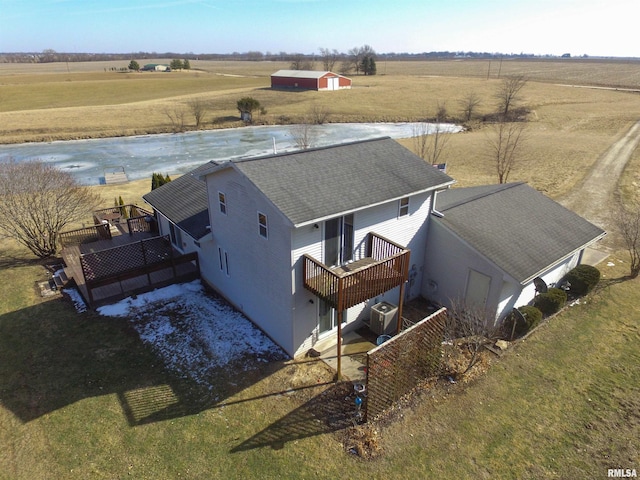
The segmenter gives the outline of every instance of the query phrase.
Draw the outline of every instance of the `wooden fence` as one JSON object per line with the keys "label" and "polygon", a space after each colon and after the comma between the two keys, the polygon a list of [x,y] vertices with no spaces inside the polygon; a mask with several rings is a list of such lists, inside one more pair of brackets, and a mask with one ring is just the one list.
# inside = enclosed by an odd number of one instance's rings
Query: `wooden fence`
{"label": "wooden fence", "polygon": [[446,309],[442,308],[434,313],[367,353],[367,388],[366,415],[368,419],[373,419],[416,386],[420,380],[439,375],[442,363],[442,343],[444,336]]}

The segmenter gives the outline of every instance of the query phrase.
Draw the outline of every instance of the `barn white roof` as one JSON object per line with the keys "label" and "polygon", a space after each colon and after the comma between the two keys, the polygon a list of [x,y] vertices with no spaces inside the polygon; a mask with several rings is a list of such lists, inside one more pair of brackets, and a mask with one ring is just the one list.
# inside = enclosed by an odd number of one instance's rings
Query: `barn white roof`
{"label": "barn white roof", "polygon": [[270,76],[279,77],[306,78],[310,78],[317,79],[322,77],[328,74],[338,75],[328,71],[297,70],[279,70]]}

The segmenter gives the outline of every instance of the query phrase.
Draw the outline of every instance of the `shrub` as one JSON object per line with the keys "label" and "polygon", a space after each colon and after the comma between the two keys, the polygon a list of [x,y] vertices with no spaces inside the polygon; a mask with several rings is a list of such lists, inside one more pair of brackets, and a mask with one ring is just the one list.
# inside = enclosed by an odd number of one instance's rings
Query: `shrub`
{"label": "shrub", "polygon": [[600,271],[596,268],[589,265],[581,264],[574,268],[566,275],[565,280],[569,282],[570,286],[570,292],[579,295],[583,295],[588,293],[596,286],[600,279]]}
{"label": "shrub", "polygon": [[519,337],[528,331],[528,326],[525,319],[520,315],[516,314],[516,309],[514,309],[510,315],[504,319],[503,336],[505,337],[503,338],[511,340],[515,337]]}
{"label": "shrub", "polygon": [[538,308],[544,315],[550,315],[558,312],[567,301],[567,295],[564,290],[557,288],[550,288],[547,292],[537,295],[534,300],[534,307]]}
{"label": "shrub", "polygon": [[527,330],[530,330],[540,323],[542,317],[542,313],[537,307],[533,306],[526,305],[518,308],[518,309],[525,319],[527,326]]}

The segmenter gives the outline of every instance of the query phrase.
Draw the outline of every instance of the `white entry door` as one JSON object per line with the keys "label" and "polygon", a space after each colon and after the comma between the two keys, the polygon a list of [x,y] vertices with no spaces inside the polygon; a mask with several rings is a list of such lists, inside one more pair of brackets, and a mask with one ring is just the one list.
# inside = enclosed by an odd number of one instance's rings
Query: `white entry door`
{"label": "white entry door", "polygon": [[491,280],[492,278],[470,268],[469,272],[465,297],[465,303],[468,307],[474,305],[478,307],[484,308],[487,302]]}

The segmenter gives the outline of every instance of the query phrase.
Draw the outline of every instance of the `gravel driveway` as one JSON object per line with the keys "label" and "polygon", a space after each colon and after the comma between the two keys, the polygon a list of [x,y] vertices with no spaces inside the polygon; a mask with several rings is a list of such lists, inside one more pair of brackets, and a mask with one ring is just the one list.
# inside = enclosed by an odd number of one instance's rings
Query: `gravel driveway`
{"label": "gravel driveway", "polygon": [[[640,121],[633,125],[630,129],[621,139],[616,142],[597,160],[592,169],[578,185],[569,193],[557,200],[564,206],[577,213],[596,225],[610,232],[614,230],[615,225],[611,217],[611,207],[617,200],[615,195],[622,174],[633,153],[640,143]],[[603,247],[611,243],[610,239],[605,241]]]}

